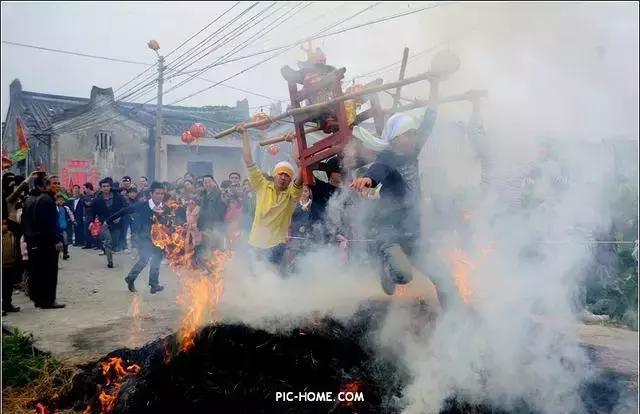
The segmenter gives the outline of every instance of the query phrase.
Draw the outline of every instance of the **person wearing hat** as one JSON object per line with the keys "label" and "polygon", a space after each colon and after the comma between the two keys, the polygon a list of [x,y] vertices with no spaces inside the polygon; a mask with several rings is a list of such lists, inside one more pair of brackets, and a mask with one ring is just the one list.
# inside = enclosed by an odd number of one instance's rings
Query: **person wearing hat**
{"label": "person wearing hat", "polygon": [[[379,152],[375,161],[362,176],[353,181],[351,187],[359,192],[367,188],[376,188],[380,183],[379,206],[376,210],[374,220],[376,224],[376,249],[382,260],[381,286],[386,294],[393,295],[397,284],[405,284],[410,282],[415,274],[420,274],[410,261],[415,252],[420,235],[421,222],[420,217],[420,188],[418,164],[418,156],[432,130],[436,117],[435,107],[431,107],[393,114],[386,123],[380,139],[362,128],[354,127],[353,134],[367,147]],[[433,83],[430,100],[437,100],[437,83]],[[435,285],[433,285],[433,303],[439,306]],[[424,113],[421,120],[420,113]]]}
{"label": "person wearing hat", "polygon": [[251,186],[256,194],[256,208],[249,238],[249,245],[274,265],[278,266],[282,264],[288,237],[288,233],[295,207],[303,191],[301,169],[295,174],[294,167],[288,162],[284,161],[277,163],[273,171],[273,181],[266,179],[260,170],[255,164],[252,158],[249,137],[246,127],[242,124],[236,127],[237,132],[242,133],[243,145],[243,156],[248,172],[248,178]]}

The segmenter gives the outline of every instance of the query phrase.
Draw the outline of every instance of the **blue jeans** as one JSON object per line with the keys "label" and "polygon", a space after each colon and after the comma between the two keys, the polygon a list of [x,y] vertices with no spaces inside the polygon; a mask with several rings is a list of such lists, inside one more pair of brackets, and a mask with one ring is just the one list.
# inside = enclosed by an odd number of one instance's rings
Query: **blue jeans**
{"label": "blue jeans", "polygon": [[134,282],[138,276],[150,260],[149,281],[149,286],[157,286],[159,283],[159,269],[163,256],[162,250],[152,245],[149,241],[143,242],[138,251],[139,255],[138,261],[133,266],[128,274],[127,279]]}

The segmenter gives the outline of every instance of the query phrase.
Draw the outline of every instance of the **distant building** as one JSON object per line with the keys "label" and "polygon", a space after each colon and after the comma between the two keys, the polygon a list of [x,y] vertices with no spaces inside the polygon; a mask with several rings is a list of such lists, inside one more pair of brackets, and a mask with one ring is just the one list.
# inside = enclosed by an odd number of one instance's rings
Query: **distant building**
{"label": "distant building", "polygon": [[[20,81],[16,79],[10,84],[10,104],[2,134],[3,145],[11,154],[16,148],[16,117],[21,117],[27,128],[30,150],[27,159],[16,164],[12,169],[22,174],[33,171],[42,163],[47,170],[59,174],[65,187],[71,183],[80,184],[107,176],[119,179],[124,175],[153,177],[155,169],[155,105],[142,105],[114,100],[113,89],[93,87],[89,99],[23,91]],[[197,176],[208,173],[225,180],[231,171],[244,171],[242,160],[241,141],[236,133],[221,139],[212,139],[213,134],[250,119],[247,99],[237,102],[236,107],[218,106],[197,107],[163,106],[161,161],[165,177],[154,177],[163,180],[174,180],[188,171]],[[184,144],[179,136],[198,121],[208,128],[205,137],[190,145]],[[251,130],[252,140],[264,137]]]}

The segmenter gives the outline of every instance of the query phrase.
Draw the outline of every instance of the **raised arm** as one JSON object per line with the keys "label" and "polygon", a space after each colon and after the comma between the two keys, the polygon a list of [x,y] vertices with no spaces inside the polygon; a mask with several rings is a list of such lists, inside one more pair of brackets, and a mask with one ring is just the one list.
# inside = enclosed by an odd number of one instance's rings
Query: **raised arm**
{"label": "raised arm", "polygon": [[289,139],[292,143],[292,154],[295,162],[298,168],[298,172],[293,184],[297,187],[301,187],[303,184],[303,171],[301,167],[301,164],[299,152],[297,145],[297,141],[293,138],[295,137],[295,133],[291,132],[284,136]]}
{"label": "raised arm", "polygon": [[24,190],[28,188],[30,184],[35,178],[35,172],[33,172],[28,178],[21,182],[11,194],[7,197],[6,201],[10,203],[11,203],[17,200],[17,198],[21,195]]}
{"label": "raised arm", "polygon": [[251,146],[247,129],[244,124],[241,124],[236,127],[237,132],[241,133],[242,137],[243,149],[243,156],[246,166],[248,167],[254,164],[251,151]]}

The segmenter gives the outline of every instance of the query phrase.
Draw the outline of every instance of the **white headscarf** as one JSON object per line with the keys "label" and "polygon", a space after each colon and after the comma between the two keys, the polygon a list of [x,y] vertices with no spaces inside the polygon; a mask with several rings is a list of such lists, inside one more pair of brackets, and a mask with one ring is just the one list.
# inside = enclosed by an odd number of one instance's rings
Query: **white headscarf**
{"label": "white headscarf", "polygon": [[394,139],[408,131],[418,129],[424,116],[424,107],[392,115],[387,121],[383,130],[381,138],[376,137],[374,134],[359,126],[354,126],[352,132],[353,136],[360,140],[365,147],[373,151],[379,152],[387,149]]}

